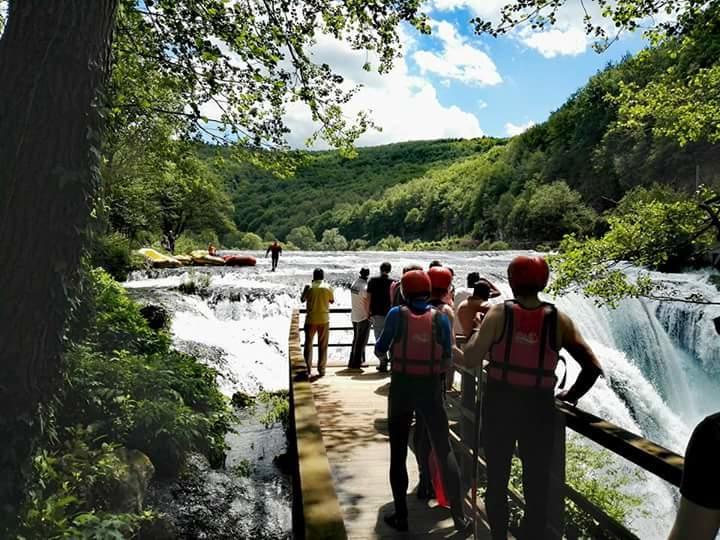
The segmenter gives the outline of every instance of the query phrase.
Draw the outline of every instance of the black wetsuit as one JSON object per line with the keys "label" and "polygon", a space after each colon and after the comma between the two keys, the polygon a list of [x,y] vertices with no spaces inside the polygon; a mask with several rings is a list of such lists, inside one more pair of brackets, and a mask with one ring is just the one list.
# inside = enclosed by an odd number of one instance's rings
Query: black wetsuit
{"label": "black wetsuit", "polygon": [[268,253],[271,253],[272,271],[275,271],[278,265],[280,255],[282,251],[282,247],[279,245],[275,245],[273,244],[268,247],[266,251],[266,257]]}

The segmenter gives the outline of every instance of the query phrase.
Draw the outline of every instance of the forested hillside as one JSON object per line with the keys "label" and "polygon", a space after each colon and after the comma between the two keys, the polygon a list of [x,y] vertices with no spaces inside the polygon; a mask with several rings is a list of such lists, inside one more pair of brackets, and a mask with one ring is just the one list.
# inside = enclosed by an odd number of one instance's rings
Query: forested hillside
{"label": "forested hillside", "polygon": [[[278,180],[247,166],[229,165],[221,173],[232,192],[238,229],[285,239],[294,228],[309,226],[318,241],[324,232],[335,228],[348,240],[363,239],[356,247],[372,245],[391,235],[405,242],[435,240],[447,237],[468,237],[470,241],[501,240],[520,246],[559,241],[565,233],[588,234],[605,230],[604,221],[597,214],[612,208],[632,188],[660,183],[691,193],[699,182],[713,186],[720,178],[717,60],[720,56],[720,35],[718,19],[712,13],[685,33],[600,71],[545,122],[510,140],[438,141],[407,143],[360,149],[357,159],[346,159],[336,152],[311,153],[292,180]],[[684,105],[673,106],[673,92],[677,94]],[[697,79],[707,86],[694,89]]]}

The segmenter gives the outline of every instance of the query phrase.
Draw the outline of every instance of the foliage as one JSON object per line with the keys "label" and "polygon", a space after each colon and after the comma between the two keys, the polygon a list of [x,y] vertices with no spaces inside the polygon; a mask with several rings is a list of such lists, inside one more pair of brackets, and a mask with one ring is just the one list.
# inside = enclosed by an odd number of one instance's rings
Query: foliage
{"label": "foliage", "polygon": [[106,442],[99,443],[90,430],[80,427],[66,429],[63,435],[63,443],[53,450],[42,450],[33,457],[31,484],[26,502],[21,510],[17,535],[19,539],[27,538],[62,539],[60,538],[114,540],[131,537],[143,523],[152,518],[152,513],[114,513],[107,503],[113,500],[115,491],[127,472],[127,464],[118,457],[115,446]]}
{"label": "foliage", "polygon": [[317,240],[314,231],[307,226],[300,226],[293,229],[288,233],[286,240],[297,246],[300,250],[312,250],[316,248],[317,244]]}
{"label": "foliage", "polygon": [[[628,494],[627,489],[640,480],[640,473],[636,471],[629,471],[621,465],[613,454],[605,449],[590,445],[575,438],[571,438],[566,441],[566,483],[596,505],[605,513],[621,523],[628,524],[639,514],[643,513],[642,506],[643,500],[641,496]],[[575,529],[579,538],[602,538],[601,533],[593,519],[569,499],[566,499],[566,525]],[[514,456],[511,471],[510,486],[522,495],[522,466],[519,458]],[[516,510],[512,515],[518,515]]]}
{"label": "foliage", "polygon": [[289,423],[289,400],[287,391],[282,391],[269,393],[263,391],[258,394],[256,401],[265,405],[266,411],[261,421],[267,428],[279,422],[282,424],[284,429],[287,430]]}
{"label": "foliage", "polygon": [[369,242],[364,239],[354,239],[350,241],[348,249],[352,251],[363,251],[369,249]]}
{"label": "foliage", "polygon": [[133,262],[131,256],[130,240],[122,234],[117,232],[112,232],[106,235],[97,234],[92,238],[92,242],[88,250],[88,254],[91,266],[104,268],[113,278],[119,281],[124,281],[127,277],[128,273],[133,269]]}
{"label": "foliage", "polygon": [[348,243],[345,237],[340,234],[338,228],[333,228],[324,231],[320,242],[319,249],[326,251],[343,251],[348,249]]}
{"label": "foliage", "polygon": [[375,249],[382,251],[397,251],[403,248],[404,243],[400,237],[393,235],[389,235],[381,240],[376,244]]}
{"label": "foliage", "polygon": [[241,242],[236,246],[240,249],[257,250],[261,250],[264,246],[264,242],[261,237],[254,233],[245,233],[242,238]]}
{"label": "foliage", "polygon": [[638,188],[628,193],[616,208],[606,215],[608,230],[602,237],[581,241],[571,234],[562,241],[558,255],[551,257],[551,264],[555,272],[555,278],[550,289],[556,294],[579,286],[586,295],[597,297],[599,303],[616,304],[617,300],[625,296],[648,296],[655,286],[643,272],[630,279],[624,269],[624,262],[660,270],[679,270],[712,247],[720,234],[718,196],[706,189],[691,199],[667,187],[656,186],[652,188]]}

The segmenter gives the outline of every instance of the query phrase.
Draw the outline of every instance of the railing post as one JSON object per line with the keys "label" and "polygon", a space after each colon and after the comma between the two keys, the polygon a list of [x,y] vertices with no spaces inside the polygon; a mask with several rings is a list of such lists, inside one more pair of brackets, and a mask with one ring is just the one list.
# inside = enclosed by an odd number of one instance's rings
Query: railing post
{"label": "railing post", "polygon": [[[474,445],[475,435],[475,423],[480,420],[475,418],[476,401],[480,396],[480,385],[477,378],[474,373],[467,370],[461,370],[461,403],[460,430],[462,438],[466,445],[472,449]],[[460,461],[461,473],[461,477],[465,483],[463,487],[464,492],[470,486],[474,472],[474,465],[472,457],[463,453]]]}
{"label": "railing post", "polygon": [[559,539],[563,537],[565,518],[565,503],[564,499],[565,491],[566,453],[566,426],[565,415],[556,409],[555,414],[553,452],[550,465],[550,480],[548,492],[548,538]]}

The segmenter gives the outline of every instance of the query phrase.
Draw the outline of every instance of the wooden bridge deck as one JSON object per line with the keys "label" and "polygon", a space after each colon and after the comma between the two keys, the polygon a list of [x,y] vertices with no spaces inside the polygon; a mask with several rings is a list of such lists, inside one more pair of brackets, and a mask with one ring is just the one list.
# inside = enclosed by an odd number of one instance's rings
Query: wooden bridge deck
{"label": "wooden bridge deck", "polygon": [[[389,384],[389,375],[377,373],[373,367],[361,371],[352,371],[339,367],[328,367],[325,377],[311,383],[323,438],[348,538],[359,539],[417,538],[422,539],[466,538],[455,531],[449,510],[436,506],[434,502],[419,501],[413,493],[418,481],[418,472],[413,451],[409,450],[407,463],[410,480],[408,501],[409,511],[409,533],[398,533],[384,523],[383,516],[394,511],[389,481],[389,444],[387,428],[387,395]],[[490,538],[484,527],[478,538]]]}

